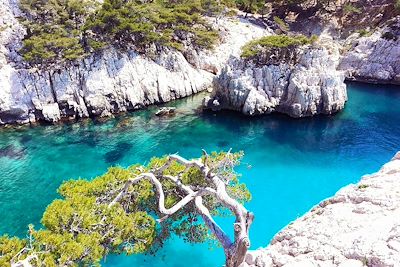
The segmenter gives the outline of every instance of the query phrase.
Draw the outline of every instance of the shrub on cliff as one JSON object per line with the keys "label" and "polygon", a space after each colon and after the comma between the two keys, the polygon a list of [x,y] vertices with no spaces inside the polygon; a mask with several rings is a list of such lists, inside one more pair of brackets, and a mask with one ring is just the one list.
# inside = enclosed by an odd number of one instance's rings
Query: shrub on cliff
{"label": "shrub on cliff", "polygon": [[362,12],[362,10],[353,5],[349,3],[345,3],[347,4],[344,4],[343,9],[344,14],[350,15],[353,14],[361,14]]}
{"label": "shrub on cliff", "polygon": [[218,34],[214,31],[203,17],[204,14],[213,15],[221,11],[222,5],[217,0],[173,1],[154,1],[148,2],[128,0],[106,0],[101,4],[94,0],[56,0],[52,1],[44,0],[39,1],[21,0],[20,5],[25,16],[22,21],[28,30],[23,42],[23,47],[20,51],[26,61],[35,66],[47,67],[81,58],[106,46],[111,45],[124,49],[134,49],[140,52],[146,53],[150,47],[169,47],[181,50],[189,46],[201,49],[210,49],[218,38]]}
{"label": "shrub on cliff", "polygon": [[61,63],[65,61],[74,60],[82,57],[86,54],[83,44],[84,36],[83,27],[89,15],[96,7],[96,2],[89,0],[72,0],[64,1],[60,0],[52,1],[41,1],[21,0],[20,3],[21,10],[26,14],[21,23],[27,28],[27,33],[23,41],[23,46],[20,52],[25,60],[34,65],[45,66],[49,66]]}
{"label": "shrub on cliff", "polygon": [[247,13],[257,13],[261,11],[265,5],[266,1],[264,0],[235,0],[236,6]]}
{"label": "shrub on cliff", "polygon": [[[47,208],[42,218],[43,229],[37,230],[30,226],[27,239],[11,238],[7,236],[0,237],[0,266],[7,266],[11,263],[18,267],[22,260],[31,266],[99,266],[102,258],[110,253],[123,253],[128,254],[153,252],[164,244],[165,240],[173,235],[177,235],[187,242],[195,243],[218,240],[226,253],[226,267],[237,267],[244,261],[244,257],[250,245],[249,230],[254,217],[242,204],[252,198],[246,186],[239,181],[239,177],[234,171],[234,167],[238,165],[243,154],[226,152],[208,154],[204,152],[202,157],[190,161],[175,154],[161,158],[153,158],[148,165],[134,165],[127,169],[116,167],[110,168],[107,173],[92,180],[74,180],[65,182],[59,189],[62,199],[54,200]],[[234,214],[235,218],[233,240],[214,220],[212,215],[221,215]]]}
{"label": "shrub on cliff", "polygon": [[201,15],[206,11],[203,7],[203,1],[157,1],[150,3],[144,4],[131,1],[113,0],[105,0],[102,6],[91,18],[85,27],[96,34],[96,38],[104,42],[110,42],[120,47],[129,48],[134,47],[143,51],[147,48],[152,45],[159,47],[165,46],[179,49],[183,49],[183,43],[188,40],[192,41],[192,44],[201,48],[210,48],[218,37]]}
{"label": "shrub on cliff", "polygon": [[276,64],[283,61],[289,62],[295,59],[296,54],[295,48],[299,46],[304,45],[311,44],[317,40],[317,36],[307,37],[303,35],[297,35],[293,36],[287,35],[274,35],[270,36],[263,37],[259,39],[251,41],[244,46],[243,45],[241,57],[245,59],[252,60],[261,64]]}
{"label": "shrub on cliff", "polygon": [[274,22],[278,25],[279,29],[284,32],[288,32],[290,28],[289,27],[289,26],[285,21],[280,18],[276,16],[273,17]]}

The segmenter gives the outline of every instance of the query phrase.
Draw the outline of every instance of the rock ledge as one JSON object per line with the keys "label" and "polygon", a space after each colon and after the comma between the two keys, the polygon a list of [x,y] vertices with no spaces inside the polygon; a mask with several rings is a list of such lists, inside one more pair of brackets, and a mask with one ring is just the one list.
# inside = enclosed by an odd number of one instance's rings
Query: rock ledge
{"label": "rock ledge", "polygon": [[333,197],[322,202],[306,214],[289,225],[274,237],[271,243],[267,248],[249,252],[247,256],[247,264],[252,267],[270,267],[274,266],[285,267],[331,267],[335,266],[344,267],[379,266],[400,266],[400,151],[390,162],[386,164],[375,174],[364,176],[358,184],[344,187]]}

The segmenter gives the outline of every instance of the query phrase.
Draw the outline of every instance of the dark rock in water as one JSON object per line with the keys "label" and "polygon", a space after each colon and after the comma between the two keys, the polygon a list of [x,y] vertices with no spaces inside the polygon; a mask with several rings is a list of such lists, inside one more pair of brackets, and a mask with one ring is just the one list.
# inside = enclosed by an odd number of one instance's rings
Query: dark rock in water
{"label": "dark rock in water", "polygon": [[12,109],[0,112],[0,125],[10,123],[16,123],[14,122],[21,123],[28,123],[29,121],[29,116],[23,109],[17,108],[12,108]]}
{"label": "dark rock in water", "polygon": [[110,121],[110,119],[114,118],[113,114],[108,116],[100,117],[93,117],[93,124],[96,125],[100,125],[106,123]]}
{"label": "dark rock in water", "polygon": [[115,127],[119,129],[131,128],[134,123],[136,119],[135,117],[127,117],[123,118],[119,119],[120,120],[116,123]]}
{"label": "dark rock in water", "polygon": [[79,143],[83,143],[90,147],[96,147],[98,143],[98,138],[96,134],[94,133],[90,133],[90,134],[86,136],[82,139],[81,139]]}
{"label": "dark rock in water", "polygon": [[22,158],[25,154],[25,149],[20,149],[13,145],[8,145],[8,146],[1,148],[0,149],[0,157],[7,157],[11,159],[18,159]]}
{"label": "dark rock in water", "polygon": [[155,114],[156,116],[160,116],[173,115],[175,112],[176,108],[174,107],[163,107],[159,109]]}
{"label": "dark rock in water", "polygon": [[133,146],[132,144],[124,142],[120,142],[122,143],[118,143],[116,147],[112,150],[106,153],[104,156],[106,163],[113,164],[114,164],[121,160],[124,156]]}
{"label": "dark rock in water", "polygon": [[221,140],[217,142],[217,146],[221,148],[227,147],[229,144],[229,142],[225,140]]}
{"label": "dark rock in water", "polygon": [[20,140],[21,143],[24,144],[28,143],[29,142],[33,139],[31,135],[23,135]]}

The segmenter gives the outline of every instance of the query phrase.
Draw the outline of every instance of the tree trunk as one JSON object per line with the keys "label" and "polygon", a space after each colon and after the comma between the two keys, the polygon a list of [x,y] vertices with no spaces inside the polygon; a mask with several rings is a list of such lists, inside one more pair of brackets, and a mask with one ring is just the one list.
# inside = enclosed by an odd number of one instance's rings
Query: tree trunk
{"label": "tree trunk", "polygon": [[250,212],[246,212],[246,214],[241,218],[241,222],[237,222],[234,224],[235,238],[235,243],[232,244],[230,248],[225,251],[226,257],[226,267],[238,267],[245,261],[245,257],[250,246],[249,230],[252,223],[254,219],[254,215]]}
{"label": "tree trunk", "polygon": [[[183,208],[193,200],[200,215],[209,229],[219,241],[224,249],[226,260],[226,267],[238,267],[244,262],[246,254],[250,246],[249,231],[251,225],[254,219],[254,215],[245,208],[240,202],[233,198],[227,193],[226,186],[226,180],[214,173],[207,164],[208,155],[204,150],[205,159],[200,158],[193,160],[188,160],[175,154],[168,157],[168,161],[160,168],[148,173],[142,173],[134,178],[129,179],[115,198],[110,202],[109,207],[113,206],[117,202],[128,193],[130,186],[137,183],[143,179],[149,180],[155,187],[158,199],[158,209],[164,216],[157,221],[162,222],[171,215]],[[203,197],[207,195],[213,195],[221,205],[232,211],[236,218],[234,225],[234,239],[232,242],[230,238],[213,219],[208,208],[203,203]],[[206,179],[210,181],[211,187],[193,188],[188,185],[183,184],[177,176],[164,175],[163,172],[174,161],[186,166],[186,170],[192,167],[198,168],[203,174]],[[165,207],[165,194],[159,178],[168,178],[187,194],[172,207],[168,208]],[[227,156],[227,165],[232,164]]]}

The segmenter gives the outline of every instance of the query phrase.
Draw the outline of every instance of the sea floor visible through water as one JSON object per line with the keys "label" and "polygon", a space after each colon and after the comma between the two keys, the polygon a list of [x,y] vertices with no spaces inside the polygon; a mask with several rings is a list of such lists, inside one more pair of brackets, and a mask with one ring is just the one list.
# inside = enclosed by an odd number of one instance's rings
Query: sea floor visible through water
{"label": "sea floor visible through water", "polygon": [[[86,120],[71,124],[0,129],[0,234],[25,236],[28,224],[32,223],[40,228],[40,219],[47,205],[58,196],[56,190],[63,180],[82,178],[90,179],[105,172],[109,166],[118,165],[126,167],[135,163],[145,163],[152,157],[176,152],[186,157],[198,157],[203,147],[208,151],[233,149],[233,151],[243,150],[246,155],[239,170],[253,195],[252,201],[246,207],[255,213],[255,220],[251,230],[252,249],[265,246],[278,231],[345,185],[357,182],[362,175],[375,172],[400,149],[400,88],[393,86],[350,83],[348,87],[349,100],[344,110],[333,116],[317,116],[312,118],[294,119],[278,114],[249,118],[234,112],[202,113],[198,109],[203,96],[198,95],[169,103],[178,108],[175,116],[161,118],[154,116],[157,106],[102,121]],[[223,262],[223,252],[221,248],[211,248],[206,244],[190,245],[176,238],[169,241],[156,256],[140,255],[131,256],[117,255],[108,256],[102,265],[107,267],[138,266],[165,266],[169,267],[198,266],[221,266]],[[232,219],[218,220],[227,231],[232,231]]]}

